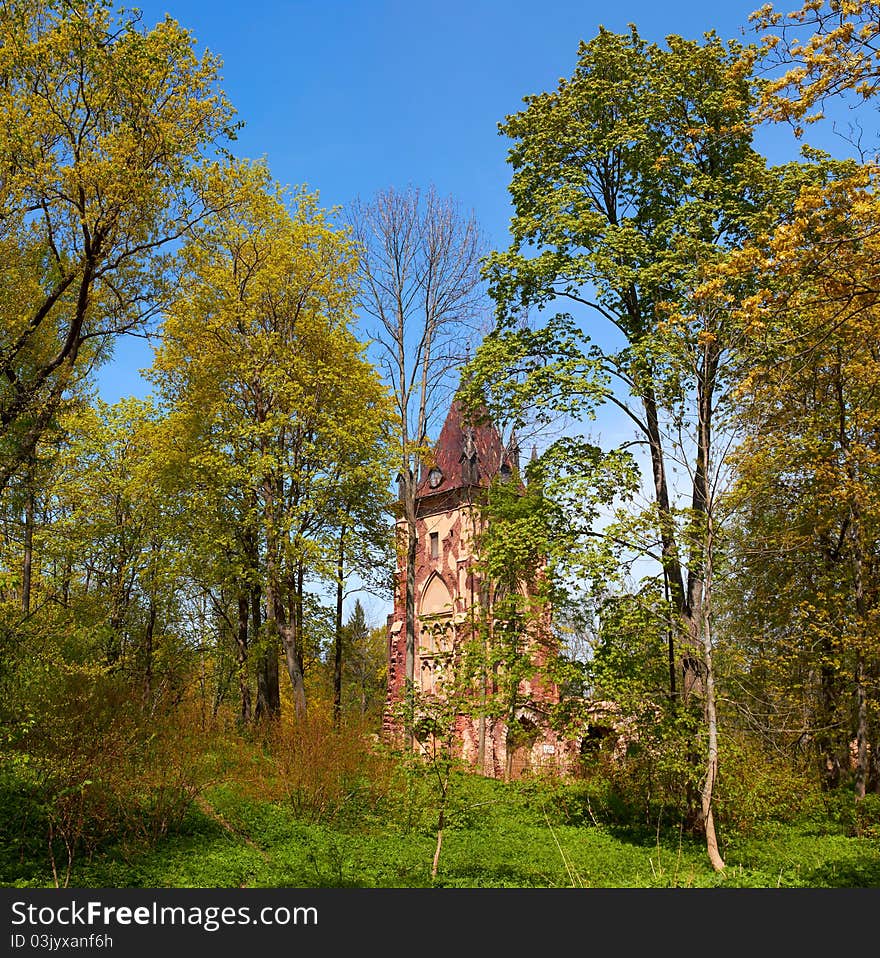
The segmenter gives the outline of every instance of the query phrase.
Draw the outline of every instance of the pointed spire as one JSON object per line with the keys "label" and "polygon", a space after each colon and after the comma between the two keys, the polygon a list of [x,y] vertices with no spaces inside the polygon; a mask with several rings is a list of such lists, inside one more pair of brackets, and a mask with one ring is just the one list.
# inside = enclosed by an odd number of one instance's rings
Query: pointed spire
{"label": "pointed spire", "polygon": [[512,431],[506,452],[506,457],[510,466],[514,471],[519,472],[520,468],[520,446],[515,431]]}

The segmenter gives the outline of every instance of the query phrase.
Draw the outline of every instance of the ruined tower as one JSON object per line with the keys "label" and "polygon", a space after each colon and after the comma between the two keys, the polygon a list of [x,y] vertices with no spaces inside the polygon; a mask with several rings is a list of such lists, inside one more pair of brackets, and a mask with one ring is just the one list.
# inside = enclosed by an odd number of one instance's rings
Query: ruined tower
{"label": "ruined tower", "polygon": [[[485,420],[469,421],[460,403],[454,399],[430,458],[422,467],[417,488],[417,555],[415,573],[415,659],[414,682],[417,698],[442,694],[444,670],[454,667],[456,653],[482,623],[486,632],[486,609],[491,603],[492,583],[481,581],[475,552],[481,520],[479,506],[492,480],[519,481],[519,454],[514,442],[505,447],[496,428]],[[539,767],[561,768],[565,749],[547,722],[548,711],[558,700],[558,688],[545,680],[525,681],[512,730],[504,720],[479,714],[479,707],[457,717],[455,734],[461,756],[484,774],[495,777],[516,776]],[[394,610],[388,619],[388,687],[384,723],[385,735],[392,739],[400,735],[399,708],[405,690],[405,569],[398,568]],[[493,681],[491,675],[481,680],[487,693]],[[532,642],[540,657],[547,644]],[[405,539],[407,526],[401,520],[398,533]],[[549,612],[544,628],[549,635]]]}

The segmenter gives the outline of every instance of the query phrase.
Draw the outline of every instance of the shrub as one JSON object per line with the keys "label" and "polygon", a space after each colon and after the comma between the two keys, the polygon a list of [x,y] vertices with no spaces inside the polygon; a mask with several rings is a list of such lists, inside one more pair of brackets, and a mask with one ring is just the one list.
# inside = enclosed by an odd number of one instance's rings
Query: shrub
{"label": "shrub", "polygon": [[720,827],[744,834],[752,833],[759,825],[771,822],[790,823],[813,813],[821,807],[821,794],[818,782],[807,766],[795,764],[788,756],[770,753],[765,745],[744,733],[732,732],[722,737],[719,749],[719,774],[715,796],[716,817]]}
{"label": "shrub", "polygon": [[825,814],[838,824],[848,836],[875,838],[880,837],[880,795],[873,793],[866,794],[863,799],[857,801],[851,789],[841,788],[823,795],[823,805]]}
{"label": "shrub", "polygon": [[264,763],[257,771],[257,777],[251,781],[260,795],[288,801],[297,816],[311,822],[330,821],[346,815],[357,816],[369,812],[386,799],[392,786],[391,764],[375,749],[367,727],[348,720],[341,728],[334,728],[329,716],[320,711],[263,730]]}
{"label": "shrub", "polygon": [[83,853],[89,856],[103,843],[113,838],[153,842],[180,823],[204,782],[199,769],[200,761],[184,720],[155,702],[148,711],[122,675],[100,666],[71,663],[47,656],[19,678],[27,680],[26,708],[16,716],[4,715],[3,793],[5,803],[20,806],[22,813],[6,819],[7,839],[36,854],[30,835],[42,833],[40,844],[55,885],[68,885],[75,859]]}
{"label": "shrub", "polygon": [[593,785],[592,801],[598,801],[606,820],[619,825],[638,825],[655,828],[659,819],[673,824],[692,820],[698,791],[700,766],[694,747],[699,725],[698,717],[690,710],[682,709],[675,713],[650,706],[631,716],[628,738],[623,744],[609,737],[601,747],[581,762],[580,777]]}

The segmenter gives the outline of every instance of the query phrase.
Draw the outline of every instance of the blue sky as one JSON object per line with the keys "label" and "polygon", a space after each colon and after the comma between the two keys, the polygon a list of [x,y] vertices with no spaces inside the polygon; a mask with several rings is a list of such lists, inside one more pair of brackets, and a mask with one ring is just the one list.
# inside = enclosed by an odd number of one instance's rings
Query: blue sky
{"label": "blue sky", "polygon": [[[389,186],[432,185],[474,211],[493,248],[507,246],[509,168],[506,163],[507,142],[497,132],[498,123],[521,108],[523,96],[548,90],[574,70],[578,41],[591,39],[601,26],[621,33],[633,22],[645,39],[659,41],[671,33],[695,38],[712,29],[725,38],[754,39],[746,21],[760,0],[726,0],[712,4],[681,0],[626,0],[616,4],[567,0],[447,0],[374,0],[299,0],[253,0],[246,4],[220,4],[203,0],[144,0],[138,5],[148,26],[168,14],[192,32],[200,49],[208,48],[223,60],[223,88],[245,125],[234,148],[239,157],[265,157],[277,181],[318,191],[324,207],[339,206]],[[144,341],[128,340],[117,345],[115,360],[100,372],[100,392],[107,401],[148,391],[137,371],[152,359]],[[793,156],[790,141],[781,130],[767,137],[766,153]]]}

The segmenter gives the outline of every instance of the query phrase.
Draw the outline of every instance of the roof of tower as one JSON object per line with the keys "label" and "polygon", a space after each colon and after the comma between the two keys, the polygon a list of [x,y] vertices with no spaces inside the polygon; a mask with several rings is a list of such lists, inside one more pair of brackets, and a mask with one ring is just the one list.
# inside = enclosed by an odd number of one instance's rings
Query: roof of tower
{"label": "roof of tower", "polygon": [[490,421],[485,410],[480,410],[470,419],[459,400],[454,399],[429,460],[422,466],[417,492],[419,497],[447,492],[469,486],[488,486],[504,464],[516,470],[515,454],[513,449],[508,453],[504,448],[500,434]]}

